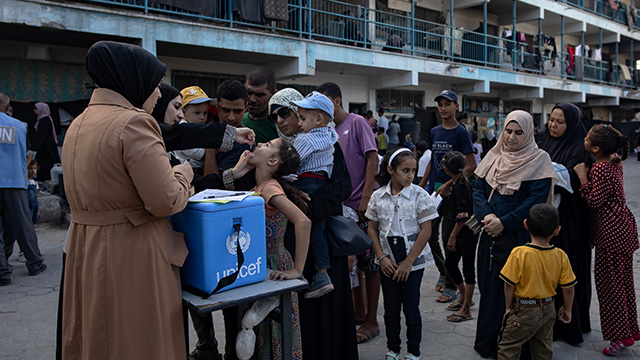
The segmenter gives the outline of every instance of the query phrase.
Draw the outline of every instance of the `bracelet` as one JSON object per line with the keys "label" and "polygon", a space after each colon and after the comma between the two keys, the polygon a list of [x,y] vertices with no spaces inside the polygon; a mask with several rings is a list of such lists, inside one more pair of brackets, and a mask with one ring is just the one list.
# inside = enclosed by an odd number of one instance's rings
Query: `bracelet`
{"label": "bracelet", "polygon": [[383,255],[379,258],[377,260],[378,263],[380,263],[380,261],[386,257],[388,256],[385,254]]}

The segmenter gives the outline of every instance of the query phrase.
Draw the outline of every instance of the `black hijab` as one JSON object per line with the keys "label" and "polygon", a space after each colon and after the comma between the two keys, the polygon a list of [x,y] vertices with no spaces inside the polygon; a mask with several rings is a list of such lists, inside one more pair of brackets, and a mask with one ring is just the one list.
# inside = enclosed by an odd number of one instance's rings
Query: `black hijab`
{"label": "black hijab", "polygon": [[584,142],[587,132],[581,120],[579,108],[575,105],[570,103],[559,103],[551,110],[559,109],[563,111],[567,128],[563,135],[558,138],[551,137],[548,127],[544,132],[543,137],[538,146],[549,154],[552,161],[564,165],[568,170],[573,171],[573,167],[582,162],[589,164],[593,161],[590,155],[585,151]]}
{"label": "black hijab", "polygon": [[163,82],[160,86],[161,98],[157,102],[153,110],[152,115],[158,123],[162,124],[164,121],[166,111],[169,104],[172,100],[181,94],[176,88]]}
{"label": "black hijab", "polygon": [[125,97],[135,108],[142,108],[143,103],[147,100],[164,76],[166,69],[166,65],[162,63],[152,54],[139,46],[111,41],[100,41],[91,46],[86,56],[86,66],[89,75],[98,87],[110,89]]}

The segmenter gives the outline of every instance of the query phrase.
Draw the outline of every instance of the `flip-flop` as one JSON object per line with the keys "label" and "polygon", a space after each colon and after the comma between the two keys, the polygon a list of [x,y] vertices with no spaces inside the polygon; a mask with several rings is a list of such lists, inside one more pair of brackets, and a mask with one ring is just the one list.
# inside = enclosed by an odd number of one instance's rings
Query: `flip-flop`
{"label": "flip-flop", "polygon": [[[458,295],[454,290],[447,288],[442,293],[436,300],[439,303],[449,303],[453,301],[458,298]],[[447,300],[441,300],[442,296],[450,298]]]}
{"label": "flip-flop", "polygon": [[[461,309],[463,305],[463,303],[461,303],[459,297],[458,299],[447,306],[446,309],[452,311],[457,311]],[[471,307],[473,307],[475,304],[476,303],[472,301],[471,303]]]}
{"label": "flip-flop", "polygon": [[471,315],[467,316],[465,316],[457,314],[451,314],[446,317],[447,321],[452,322],[462,322],[470,320],[474,319],[473,318]]}
{"label": "flip-flop", "polygon": [[440,276],[436,284],[435,289],[435,290],[439,292],[443,292],[446,288],[446,280],[445,276]]}
{"label": "flip-flop", "polygon": [[357,337],[357,343],[360,344],[366,343],[380,334],[380,330],[378,329],[377,331],[373,330],[370,326],[366,325],[362,325],[357,329],[356,333]]}
{"label": "flip-flop", "polygon": [[458,300],[451,302],[446,308],[447,310],[452,311],[457,311],[461,309],[463,305],[464,304],[458,301],[460,300]]}

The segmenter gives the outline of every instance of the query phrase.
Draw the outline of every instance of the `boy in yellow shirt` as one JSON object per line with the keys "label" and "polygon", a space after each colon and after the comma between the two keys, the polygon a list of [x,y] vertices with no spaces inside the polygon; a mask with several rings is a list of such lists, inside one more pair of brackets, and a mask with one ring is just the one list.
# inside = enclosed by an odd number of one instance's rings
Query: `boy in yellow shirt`
{"label": "boy in yellow shirt", "polygon": [[564,305],[558,311],[558,319],[565,323],[570,323],[576,278],[572,270],[567,256],[564,251],[549,244],[550,239],[560,231],[558,210],[550,204],[537,204],[531,208],[524,223],[525,228],[531,233],[531,243],[514,248],[500,273],[500,277],[505,283],[506,313],[504,317],[498,347],[498,359],[519,359],[522,344],[529,342],[532,354],[538,359],[552,359],[552,349],[553,327],[556,315],[553,299],[556,288],[559,284],[563,291]]}

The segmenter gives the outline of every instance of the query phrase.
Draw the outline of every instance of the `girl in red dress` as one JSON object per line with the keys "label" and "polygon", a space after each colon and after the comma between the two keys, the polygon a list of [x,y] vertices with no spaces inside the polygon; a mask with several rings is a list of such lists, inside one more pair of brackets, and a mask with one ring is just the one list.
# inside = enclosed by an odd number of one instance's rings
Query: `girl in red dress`
{"label": "girl in red dress", "polygon": [[[603,351],[605,355],[612,356],[623,347],[629,346],[640,339],[640,331],[637,319],[637,306],[635,294],[633,274],[633,252],[639,248],[636,221],[626,203],[623,185],[623,175],[621,161],[627,158],[629,150],[629,139],[622,136],[618,130],[608,125],[594,125],[584,140],[585,149],[595,155],[595,163],[587,176],[585,163],[577,164],[574,169],[582,184],[580,191],[591,211],[592,223],[592,242],[595,248],[595,284],[598,298],[603,338],[611,342]],[[621,150],[621,157],[616,153]]]}

